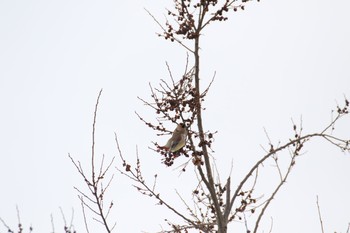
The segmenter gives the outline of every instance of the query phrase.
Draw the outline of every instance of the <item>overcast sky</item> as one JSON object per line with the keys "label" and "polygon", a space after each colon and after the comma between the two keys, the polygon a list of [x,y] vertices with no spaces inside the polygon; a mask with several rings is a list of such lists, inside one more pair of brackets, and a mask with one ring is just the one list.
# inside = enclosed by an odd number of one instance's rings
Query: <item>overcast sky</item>
{"label": "overcast sky", "polygon": [[[114,131],[118,134],[124,155],[133,162],[137,145],[146,179],[151,183],[155,172],[159,175],[159,189],[163,196],[180,208],[185,209],[175,192],[175,188],[189,201],[196,180],[193,169],[179,176],[179,170],[168,168],[161,164],[159,155],[148,149],[154,141],[165,144],[167,137],[159,137],[136,118],[135,111],[152,121],[156,115],[138,100],[137,96],[150,100],[149,82],[156,86],[160,79],[168,79],[165,61],[169,63],[175,75],[182,75],[187,54],[182,47],[159,38],[154,34],[160,30],[144,8],[153,13],[161,23],[165,21],[165,8],[171,6],[171,1],[87,1],[1,0],[0,5],[0,176],[1,185],[0,217],[12,226],[17,226],[16,205],[20,208],[22,222],[26,228],[32,224],[36,232],[52,232],[50,214],[54,217],[56,232],[63,232],[63,223],[59,208],[63,209],[68,220],[74,208],[74,224],[79,233],[85,231],[79,200],[73,186],[84,188],[83,182],[68,157],[68,152],[85,166],[89,167],[93,111],[98,92],[103,88],[98,114],[96,154],[111,158],[117,154],[114,139]],[[205,102],[204,124],[206,129],[218,131],[213,148],[221,179],[225,180],[233,163],[233,185],[236,185],[252,164],[265,154],[260,145],[268,145],[264,127],[273,143],[286,142],[293,135],[291,119],[299,123],[302,116],[305,133],[320,132],[332,119],[331,109],[344,102],[344,96],[350,97],[350,4],[349,0],[329,1],[324,0],[294,1],[265,0],[258,3],[248,3],[245,11],[231,12],[229,22],[211,24],[203,33],[201,49],[203,86],[208,83],[216,70],[216,79]],[[326,232],[345,232],[350,221],[350,155],[322,140],[318,139],[306,145],[305,154],[299,158],[289,180],[275,199],[265,215],[262,230],[268,231],[273,217],[273,232],[320,232],[316,201],[318,194]],[[132,187],[132,182],[112,168],[115,178],[107,198],[115,201],[112,217],[117,221],[116,232],[153,232],[165,227],[164,219],[177,220],[171,212],[151,199],[140,194]],[[334,134],[350,139],[350,117],[345,117],[336,127]],[[263,165],[272,172],[266,172],[266,185],[279,174],[269,161]],[[89,223],[94,232],[102,232],[98,223],[90,219]],[[230,232],[240,229],[245,225],[236,222],[231,225]],[[179,158],[177,166],[186,161]],[[0,224],[0,232],[7,231]],[[115,165],[121,165],[117,159]]]}

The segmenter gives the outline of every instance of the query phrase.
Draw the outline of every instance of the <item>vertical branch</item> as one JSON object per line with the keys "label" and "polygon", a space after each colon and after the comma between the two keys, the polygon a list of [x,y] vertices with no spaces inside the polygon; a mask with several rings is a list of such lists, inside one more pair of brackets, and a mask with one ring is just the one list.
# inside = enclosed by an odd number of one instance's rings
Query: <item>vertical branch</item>
{"label": "vertical branch", "polygon": [[197,166],[200,173],[201,177],[206,185],[213,201],[217,220],[219,233],[223,233],[226,232],[226,224],[223,223],[223,218],[222,213],[218,199],[215,191],[215,187],[210,160],[205,140],[204,133],[202,118],[201,110],[202,110],[201,102],[200,83],[200,70],[199,41],[202,25],[203,20],[208,9],[202,9],[203,7],[206,8],[206,6],[201,6],[201,11],[200,16],[198,22],[196,33],[194,54],[195,58],[195,84],[196,92],[195,97],[197,117],[197,123],[199,134],[200,146],[203,151],[204,161],[206,169],[206,173],[207,179],[206,178],[201,170],[201,165]]}
{"label": "vertical branch", "polygon": [[94,114],[93,122],[92,137],[92,146],[91,157],[92,175],[92,179],[94,185],[95,183],[95,170],[94,165],[95,167],[95,160],[94,162],[95,156],[95,134],[97,113],[98,106],[100,97],[103,89],[101,89],[98,95],[95,107]]}
{"label": "vertical branch", "polygon": [[104,187],[102,181],[110,168],[114,161],[114,156],[111,160],[106,166],[104,163],[104,154],[102,157],[99,168],[96,168],[95,159],[95,139],[97,116],[98,106],[102,91],[102,88],[98,95],[95,106],[94,112],[92,134],[91,159],[91,173],[88,177],[85,173],[79,161],[75,162],[73,158],[69,154],[69,157],[76,168],[84,180],[90,193],[85,193],[77,188],[74,187],[79,193],[78,197],[81,202],[85,225],[87,232],[89,231],[86,219],[85,208],[86,207],[94,214],[98,216],[100,219],[93,218],[102,224],[108,233],[112,232],[114,225],[111,229],[107,221],[107,218],[111,209],[113,205],[113,201],[105,213],[103,205],[104,196],[113,178],[113,174],[109,180],[106,187]]}
{"label": "vertical branch", "polygon": [[318,194],[316,197],[316,201],[318,212],[319,219],[322,232],[323,233],[324,233],[324,229],[323,224],[321,213],[318,200]]}
{"label": "vertical branch", "polygon": [[52,229],[52,233],[55,233],[55,228],[54,223],[53,216],[54,215],[50,214],[51,224]]}
{"label": "vertical branch", "polygon": [[230,206],[231,190],[231,180],[230,175],[228,179],[227,178],[226,189],[226,205],[224,215],[224,220],[227,221],[230,211],[229,205]]}
{"label": "vertical branch", "polygon": [[19,209],[17,204],[16,206],[16,208],[18,223],[18,231],[21,232],[23,231],[22,223],[21,222]]}
{"label": "vertical branch", "polygon": [[110,229],[103,211],[102,201],[102,197],[98,193],[98,182],[100,181],[101,177],[95,178],[95,164],[94,160],[95,154],[95,134],[97,113],[99,101],[102,91],[102,89],[101,89],[98,96],[95,107],[93,123],[92,138],[92,150],[91,154],[92,166],[92,174],[93,194],[98,208],[98,212],[101,218],[107,232],[110,233],[111,231]]}

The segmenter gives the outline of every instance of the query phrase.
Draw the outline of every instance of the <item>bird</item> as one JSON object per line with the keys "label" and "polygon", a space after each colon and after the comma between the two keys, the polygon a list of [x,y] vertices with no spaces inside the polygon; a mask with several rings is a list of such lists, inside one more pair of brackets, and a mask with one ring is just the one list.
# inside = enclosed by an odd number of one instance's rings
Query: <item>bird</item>
{"label": "bird", "polygon": [[165,146],[162,147],[170,152],[175,152],[179,150],[186,145],[187,133],[188,133],[184,123],[179,123],[181,124],[178,124],[172,135],[172,136],[167,142]]}

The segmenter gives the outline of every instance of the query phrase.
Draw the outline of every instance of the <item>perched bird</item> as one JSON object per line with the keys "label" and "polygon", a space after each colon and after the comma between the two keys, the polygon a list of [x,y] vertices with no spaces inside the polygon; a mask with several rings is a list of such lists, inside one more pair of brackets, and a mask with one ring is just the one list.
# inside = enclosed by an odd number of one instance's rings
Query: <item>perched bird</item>
{"label": "perched bird", "polygon": [[171,137],[163,148],[169,151],[170,152],[175,152],[182,148],[184,145],[185,147],[187,136],[187,131],[185,127],[185,124],[181,123],[176,127]]}

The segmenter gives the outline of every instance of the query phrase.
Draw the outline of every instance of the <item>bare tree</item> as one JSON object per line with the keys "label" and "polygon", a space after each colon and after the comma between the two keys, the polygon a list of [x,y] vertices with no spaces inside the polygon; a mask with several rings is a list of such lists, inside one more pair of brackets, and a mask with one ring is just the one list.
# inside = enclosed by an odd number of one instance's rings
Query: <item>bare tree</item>
{"label": "bare tree", "polygon": [[[136,188],[142,194],[153,197],[160,204],[171,210],[174,214],[182,219],[184,223],[174,223],[168,220],[169,229],[160,232],[188,232],[191,228],[203,232],[213,232],[224,233],[228,232],[229,223],[238,220],[245,225],[246,232],[257,232],[266,211],[286,181],[301,154],[305,145],[314,138],[320,138],[344,151],[350,151],[350,140],[335,136],[335,126],[338,121],[349,112],[349,101],[345,99],[343,106],[337,106],[332,121],[317,132],[304,134],[302,122],[298,125],[293,122],[290,138],[283,143],[273,144],[266,133],[269,143],[265,153],[246,173],[242,180],[233,186],[231,182],[231,176],[227,177],[224,183],[219,180],[220,175],[213,159],[213,153],[211,149],[216,131],[212,132],[207,130],[202,122],[203,110],[202,104],[206,97],[214,80],[215,74],[207,87],[202,90],[200,81],[204,79],[201,75],[200,43],[203,30],[211,24],[228,20],[228,13],[246,9],[245,5],[252,0],[228,0],[224,1],[210,0],[173,0],[174,8],[167,10],[168,18],[164,25],[148,12],[163,31],[157,35],[169,41],[178,43],[188,53],[184,74],[180,77],[174,77],[168,64],[169,81],[161,79],[159,85],[155,87],[150,84],[151,100],[139,98],[142,102],[155,111],[155,120],[150,121],[138,114],[139,119],[159,135],[170,135],[173,131],[165,126],[164,122],[170,122],[176,125],[183,125],[188,133],[185,146],[178,150],[174,151],[155,142],[151,149],[162,156],[162,163],[169,167],[173,165],[178,158],[184,157],[188,158],[186,163],[181,166],[184,173],[188,166],[194,166],[198,181],[191,194],[194,201],[194,206],[190,206],[183,198],[183,194],[178,193],[185,206],[187,211],[183,212],[160,194],[156,189],[157,175],[154,176],[154,181],[150,183],[143,177],[141,162],[137,153],[137,160],[135,165],[128,162],[121,149],[117,135],[115,137],[117,152],[122,162],[122,168],[118,169],[120,173],[126,176],[133,181]],[[104,155],[100,163],[100,169],[96,170],[95,151],[95,137],[97,109],[101,93],[100,91],[95,107],[92,133],[91,174],[87,175],[80,163],[70,158],[87,185],[89,192],[84,192],[77,188],[81,202],[87,233],[89,231],[85,208],[89,209],[96,216],[95,220],[101,223],[107,232],[112,232],[113,228],[107,221],[113,202],[105,209],[103,203],[105,194],[113,179],[113,175],[108,179],[106,187],[102,183],[113,163],[114,158],[104,167]],[[278,182],[270,191],[263,196],[258,195],[257,187],[261,179],[261,170],[266,169],[262,164],[266,161],[273,161],[278,175]],[[318,212],[322,231],[323,227],[319,206],[317,201]],[[246,220],[250,217],[254,219],[253,223]],[[287,162],[280,163],[281,158]],[[282,155],[283,150],[288,153]]]}
{"label": "bare tree", "polygon": [[[234,188],[231,184],[231,176],[227,177],[225,183],[221,183],[218,178],[219,174],[215,168],[211,147],[216,132],[206,130],[202,120],[203,108],[202,104],[210,88],[210,84],[203,91],[200,84],[203,79],[200,72],[200,48],[201,36],[204,29],[215,22],[226,21],[229,13],[245,9],[245,4],[251,0],[229,0],[225,1],[209,0],[202,1],[180,0],[173,0],[175,8],[167,10],[168,18],[164,26],[149,12],[148,12],[163,30],[157,35],[182,46],[189,55],[186,64],[184,74],[179,78],[174,77],[169,67],[169,81],[161,79],[158,88],[150,85],[151,95],[151,100],[139,99],[156,112],[156,121],[148,121],[138,114],[139,118],[149,127],[160,135],[171,133],[172,129],[165,128],[164,122],[171,122],[175,124],[184,124],[188,131],[187,145],[177,152],[170,152],[162,146],[154,143],[153,150],[163,156],[162,162],[168,166],[172,166],[177,158],[184,156],[191,158],[182,168],[184,172],[187,166],[195,166],[198,176],[198,185],[194,188],[193,195],[196,201],[195,206],[191,208],[186,204],[188,212],[182,213],[155,190],[156,175],[153,185],[146,182],[142,174],[141,163],[138,157],[135,165],[129,164],[122,152],[116,135],[116,141],[118,152],[124,168],[119,171],[135,182],[135,187],[143,194],[154,197],[158,201],[184,220],[185,224],[168,223],[172,229],[163,232],[186,232],[190,229],[197,229],[203,232],[215,232],[224,233],[228,232],[228,224],[235,219],[242,220],[245,224],[247,232],[257,232],[265,212],[287,179],[295,164],[296,159],[302,154],[305,145],[314,138],[321,138],[344,151],[349,151],[349,140],[334,136],[335,123],[348,113],[349,102],[346,98],[343,106],[337,106],[334,118],[330,123],[317,132],[304,135],[302,123],[298,126],[293,123],[291,132],[292,136],[286,142],[275,145],[270,141],[265,154],[247,172],[243,179]],[[256,185],[260,180],[259,170],[263,169],[262,164],[268,160],[272,160],[279,174],[279,182],[265,198],[256,196]],[[289,155],[289,162],[281,164],[279,160],[281,151],[287,151]],[[254,224],[248,225],[246,219],[246,213],[252,213],[255,217]]]}
{"label": "bare tree", "polygon": [[[336,136],[336,123],[349,113],[349,101],[345,98],[343,105],[337,106],[333,113],[333,119],[318,131],[304,135],[302,122],[298,125],[293,122],[291,129],[291,137],[281,143],[275,144],[270,140],[265,152],[246,173],[240,181],[233,185],[230,174],[223,183],[219,180],[220,175],[213,159],[214,155],[212,148],[216,131],[208,131],[203,123],[203,102],[206,98],[215,76],[211,80],[208,86],[202,89],[201,81],[205,79],[201,74],[201,60],[200,51],[203,32],[209,25],[219,22],[228,20],[229,14],[241,10],[245,10],[246,4],[253,0],[173,0],[173,8],[167,10],[168,19],[164,24],[158,21],[152,14],[148,12],[162,30],[158,35],[166,40],[176,43],[181,46],[188,55],[185,64],[185,70],[181,77],[174,77],[168,64],[169,77],[168,81],[161,79],[159,84],[155,87],[150,84],[151,99],[138,98],[145,104],[154,110],[155,114],[154,120],[149,120],[137,113],[138,118],[159,135],[167,135],[172,133],[173,129],[167,128],[163,122],[170,122],[174,125],[183,125],[186,130],[186,144],[181,148],[174,151],[155,142],[150,150],[163,156],[161,162],[166,166],[170,167],[181,158],[187,158],[187,162],[180,167],[184,173],[189,166],[195,169],[198,181],[191,194],[195,204],[190,206],[182,197],[186,194],[177,194],[186,207],[185,212],[175,206],[156,190],[157,175],[154,176],[154,181],[150,183],[144,178],[142,171],[143,167],[137,153],[137,163],[132,165],[122,151],[116,133],[115,140],[118,154],[122,165],[118,171],[130,179],[137,190],[142,194],[153,197],[157,202],[171,211],[183,221],[179,224],[166,220],[170,228],[160,232],[187,232],[191,230],[202,232],[209,232],[228,233],[229,224],[238,219],[240,223],[244,224],[247,233],[258,232],[260,224],[268,208],[289,177],[306,144],[315,138],[320,138],[343,151],[350,151],[350,140]],[[89,170],[69,154],[69,157],[86,185],[85,190],[75,187],[81,204],[86,232],[90,232],[88,224],[88,210],[96,222],[100,223],[106,232],[112,232],[116,223],[110,223],[109,215],[114,204],[111,200],[105,205],[106,194],[113,181],[114,175],[109,172],[114,163],[114,157],[106,164],[104,154],[98,160],[95,151],[95,135],[99,102],[102,90],[98,94],[93,116],[91,155]],[[278,182],[265,196],[258,196],[257,187],[262,178],[260,172],[264,169],[271,169],[262,166],[267,160],[273,163],[278,175]],[[68,225],[61,208],[62,215],[64,222],[64,232],[68,233],[75,232],[72,222]],[[20,233],[24,230],[20,217],[19,208],[17,214],[18,224],[16,228],[16,232]],[[321,229],[324,233],[323,221],[317,196],[316,202]],[[15,232],[2,218],[0,218],[2,224],[8,232]],[[51,214],[52,231],[55,232],[54,220]],[[254,219],[253,223],[246,220],[250,217]],[[34,228],[30,226],[27,231],[32,232]],[[346,232],[350,232],[350,223]],[[281,163],[282,159],[288,162]]]}

